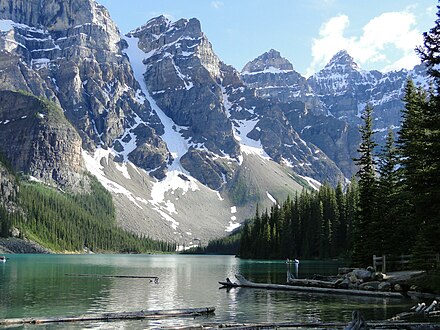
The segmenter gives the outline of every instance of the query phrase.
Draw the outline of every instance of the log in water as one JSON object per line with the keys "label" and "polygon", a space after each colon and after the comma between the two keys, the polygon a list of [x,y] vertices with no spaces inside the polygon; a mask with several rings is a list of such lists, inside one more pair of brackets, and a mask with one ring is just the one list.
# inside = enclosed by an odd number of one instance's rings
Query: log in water
{"label": "log in water", "polygon": [[209,314],[215,311],[215,307],[207,307],[203,308],[183,309],[159,310],[128,312],[105,313],[99,314],[88,314],[77,316],[53,317],[17,318],[11,319],[0,319],[0,325],[29,324],[60,323],[73,322],[96,321],[126,320],[145,319],[157,319],[171,317],[192,317],[200,315]]}
{"label": "log in water", "polygon": [[364,291],[364,290],[341,289],[329,288],[318,287],[300,286],[286,285],[280,284],[260,283],[256,283],[249,281],[240,274],[236,274],[237,281],[239,282],[233,283],[230,281],[222,282],[218,282],[225,287],[242,287],[262,289],[273,290],[297,291],[299,292],[322,293],[335,294],[350,295],[361,296],[378,297],[395,298],[404,299],[405,297],[401,294],[397,292]]}
{"label": "log in water", "polygon": [[129,279],[127,278],[132,278],[149,279],[154,280],[154,281],[157,285],[159,281],[159,277],[155,276],[148,276],[128,275],[116,275],[96,274],[78,274],[66,273],[65,276],[80,277],[90,277],[109,278],[124,278]]}

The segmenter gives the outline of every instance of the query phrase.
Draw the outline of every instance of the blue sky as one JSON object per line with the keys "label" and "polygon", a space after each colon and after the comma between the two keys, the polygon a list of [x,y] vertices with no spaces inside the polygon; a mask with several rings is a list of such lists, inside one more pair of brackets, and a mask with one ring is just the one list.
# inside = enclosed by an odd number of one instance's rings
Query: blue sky
{"label": "blue sky", "polygon": [[436,16],[436,1],[430,0],[241,0],[96,0],[107,7],[113,19],[118,25],[123,34],[142,25],[152,18],[164,14],[173,21],[183,18],[196,18],[200,20],[203,31],[211,42],[216,53],[222,61],[241,70],[246,63],[272,48],[277,50],[294,65],[295,70],[307,76],[321,69],[336,52],[345,48],[363,69],[376,69],[382,71],[412,67],[420,61],[414,53],[414,47],[422,42],[421,33],[433,27]]}

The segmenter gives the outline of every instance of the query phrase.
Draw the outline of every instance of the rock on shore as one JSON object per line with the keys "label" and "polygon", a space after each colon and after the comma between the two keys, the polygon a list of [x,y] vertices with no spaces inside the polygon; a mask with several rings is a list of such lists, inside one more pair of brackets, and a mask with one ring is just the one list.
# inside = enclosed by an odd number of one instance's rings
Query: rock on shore
{"label": "rock on shore", "polygon": [[0,253],[20,253],[24,254],[45,253],[52,253],[47,249],[46,249],[34,242],[24,240],[15,238],[0,238]]}

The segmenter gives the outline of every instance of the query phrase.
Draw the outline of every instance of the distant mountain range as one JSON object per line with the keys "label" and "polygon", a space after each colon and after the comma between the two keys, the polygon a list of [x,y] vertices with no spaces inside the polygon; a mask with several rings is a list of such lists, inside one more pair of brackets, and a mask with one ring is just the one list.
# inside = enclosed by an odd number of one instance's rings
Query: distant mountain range
{"label": "distant mountain range", "polygon": [[189,245],[224,235],[238,226],[240,222],[254,214],[257,202],[262,209],[306,187],[312,189],[324,181],[334,184],[350,177],[357,171],[353,162],[360,139],[357,126],[361,123],[360,114],[368,101],[375,107],[375,128],[380,143],[388,127],[398,130],[404,85],[409,77],[421,84],[425,84],[425,67],[385,73],[361,70],[346,51],[339,51],[322,70],[307,79],[295,71],[292,64],[273,49],[246,64],[241,72],[222,62],[214,52],[197,19],[182,19],[174,23],[161,15],[125,36],[121,35],[106,9],[92,0],[28,0],[0,0],[0,150],[11,162],[15,169],[49,185],[73,191],[87,191],[86,171],[90,171],[114,195],[119,226],[134,232]]}

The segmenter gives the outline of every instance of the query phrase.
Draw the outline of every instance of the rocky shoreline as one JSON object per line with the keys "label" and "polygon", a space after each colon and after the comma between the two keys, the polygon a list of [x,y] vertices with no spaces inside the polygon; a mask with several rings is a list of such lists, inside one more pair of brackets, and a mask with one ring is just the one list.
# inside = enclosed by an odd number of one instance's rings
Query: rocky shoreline
{"label": "rocky shoreline", "polygon": [[52,252],[45,248],[34,242],[29,241],[16,238],[0,238],[0,253],[5,254],[47,254]]}

